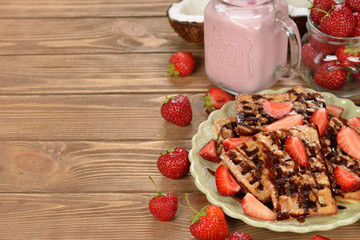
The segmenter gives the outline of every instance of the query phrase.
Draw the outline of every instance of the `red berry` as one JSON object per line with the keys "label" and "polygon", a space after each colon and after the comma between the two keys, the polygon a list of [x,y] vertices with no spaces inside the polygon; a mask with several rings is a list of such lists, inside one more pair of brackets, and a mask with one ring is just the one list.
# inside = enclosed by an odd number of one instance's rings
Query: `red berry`
{"label": "red berry", "polygon": [[246,214],[252,217],[261,219],[266,220],[275,220],[276,218],[276,214],[261,202],[257,199],[250,193],[247,193],[243,199],[241,204],[243,209]]}
{"label": "red berry", "polygon": [[349,7],[353,12],[360,12],[360,0],[345,0],[345,6]]}
{"label": "red berry", "polygon": [[339,132],[337,135],[337,143],[343,151],[349,155],[357,160],[360,160],[360,136],[358,132],[354,129],[350,127],[343,127]]}
{"label": "red berry", "polygon": [[335,61],[330,61],[328,62],[323,62],[314,75],[314,80],[316,84],[325,88],[332,90],[336,90],[340,89],[345,85],[347,77],[347,72]]}
{"label": "red berry", "polygon": [[303,121],[304,117],[302,115],[298,114],[294,115],[289,115],[266,126],[264,130],[270,132],[268,131],[273,131],[281,129],[295,126],[304,124],[303,123]]}
{"label": "red berry", "polygon": [[248,234],[240,232],[235,232],[231,234],[225,239],[228,240],[253,240]]}
{"label": "red berry", "polygon": [[316,23],[320,23],[321,19],[326,15],[326,12],[329,12],[334,5],[336,5],[335,1],[331,0],[323,0],[319,1],[314,1],[313,6],[310,10],[311,21],[312,20]]}
{"label": "red berry", "polygon": [[290,113],[293,107],[293,103],[289,102],[276,102],[264,100],[261,104],[266,114],[273,118],[278,119],[279,119]]}
{"label": "red berry", "polygon": [[354,15],[356,20],[356,24],[354,29],[349,35],[349,37],[359,37],[360,35],[360,16],[359,12],[356,12],[352,14]]}
{"label": "red berry", "polygon": [[331,239],[318,235],[316,235],[312,237],[311,240],[329,240]]}
{"label": "red berry", "polygon": [[176,197],[174,195],[170,194],[162,194],[151,177],[149,177],[153,183],[158,192],[149,202],[149,210],[152,215],[156,218],[161,221],[166,221],[170,220],[174,218],[177,211],[178,205],[178,201]]}
{"label": "red berry", "polygon": [[159,156],[157,163],[158,170],[159,170],[161,174],[169,178],[178,178],[182,177],[188,173],[189,171],[190,166],[190,162],[188,158],[188,152],[185,148],[178,147],[171,149],[168,148],[165,137],[166,132],[165,130],[164,136],[164,140],[166,148],[166,153]]}
{"label": "red berry", "polygon": [[309,120],[309,122],[317,125],[319,133],[319,136],[322,136],[324,133],[328,124],[329,120],[328,113],[326,109],[324,108],[318,108],[312,115]]}
{"label": "red berry", "polygon": [[228,151],[235,148],[236,147],[240,145],[249,138],[247,137],[242,137],[240,138],[227,138],[222,142],[223,144],[224,150],[227,151]]}
{"label": "red berry", "polygon": [[211,139],[207,144],[200,149],[199,154],[200,156],[206,160],[217,163],[219,162],[219,159],[217,154],[216,143],[214,139]]}
{"label": "red berry", "polygon": [[225,196],[229,196],[233,195],[237,193],[241,190],[240,186],[233,177],[228,171],[224,165],[219,165],[215,173],[215,180],[217,189],[220,194]]}
{"label": "red berry", "polygon": [[193,209],[190,204],[188,199],[188,195],[186,195],[186,199],[190,207],[196,214],[192,219],[190,227],[190,232],[196,239],[201,240],[221,240],[225,239],[228,235],[228,229],[229,231],[228,225],[223,212],[221,208],[217,206],[213,205],[207,206],[200,210],[199,212]]}
{"label": "red berry", "polygon": [[327,111],[329,116],[340,118],[344,110],[343,108],[338,106],[327,104],[326,107],[326,111]]}
{"label": "red berry", "polygon": [[344,66],[355,67],[355,66],[360,64],[360,47],[353,47],[341,46],[337,49],[336,54],[336,56],[342,66]]}
{"label": "red berry", "polygon": [[166,99],[162,105],[161,108],[161,114],[164,119],[168,121],[177,124],[175,125],[184,126],[190,124],[190,123],[192,119],[192,111],[191,104],[189,100],[186,96],[180,95],[176,96],[170,97],[166,97]]}
{"label": "red berry", "polygon": [[323,60],[323,53],[321,52],[316,51],[310,43],[307,43],[303,45],[302,50],[302,61],[312,70],[316,70]]}
{"label": "red berry", "polygon": [[302,166],[306,166],[309,165],[307,152],[304,144],[301,138],[295,136],[291,136],[287,138],[285,142],[285,149],[286,151],[289,155],[298,165]]}
{"label": "red berry", "polygon": [[355,191],[359,189],[360,187],[360,177],[359,177],[352,173],[347,171],[344,169],[338,166],[337,165],[333,172],[336,183],[340,186],[342,190],[347,192],[350,191]]}
{"label": "red berry", "polygon": [[320,30],[324,33],[332,36],[339,37],[347,37],[353,30],[355,26],[356,22],[352,12],[349,8],[343,5],[338,4],[334,6],[333,10],[322,19],[320,23]]}
{"label": "red berry", "polygon": [[330,41],[330,37],[322,37],[322,39],[321,40],[317,40],[319,39],[313,37],[313,35],[309,34],[308,37],[308,39],[311,45],[314,50],[320,53],[322,53],[323,54],[316,57],[320,59],[316,59],[313,61],[317,64],[315,65],[322,63],[321,58],[323,58],[328,55],[332,55],[337,50],[337,46],[332,44],[326,43],[326,41]]}
{"label": "red berry", "polygon": [[215,110],[221,109],[223,105],[230,101],[234,101],[234,97],[221,89],[215,87],[211,87],[207,92],[206,95],[201,98],[204,102],[204,108],[205,110],[208,114]]}
{"label": "red berry", "polygon": [[168,67],[168,75],[184,77],[187,76],[192,73],[193,70],[195,66],[195,61],[194,57],[192,53],[186,52],[176,52],[171,56]]}

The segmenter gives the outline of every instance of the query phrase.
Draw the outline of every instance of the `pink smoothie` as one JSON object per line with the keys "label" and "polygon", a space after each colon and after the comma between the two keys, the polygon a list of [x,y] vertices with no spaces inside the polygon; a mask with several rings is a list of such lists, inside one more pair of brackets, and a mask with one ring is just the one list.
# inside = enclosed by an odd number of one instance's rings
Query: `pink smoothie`
{"label": "pink smoothie", "polygon": [[[251,93],[271,87],[277,80],[274,72],[281,66],[286,65],[287,55],[287,46],[288,42],[286,34],[274,21],[276,13],[280,11],[287,16],[287,5],[282,2],[275,10],[272,5],[259,9],[244,8],[234,7],[230,8],[218,3],[217,0],[211,0],[205,11],[204,29],[205,45],[205,67],[208,78],[220,87],[232,93]],[[235,5],[237,1],[244,1],[242,0],[231,0]]]}

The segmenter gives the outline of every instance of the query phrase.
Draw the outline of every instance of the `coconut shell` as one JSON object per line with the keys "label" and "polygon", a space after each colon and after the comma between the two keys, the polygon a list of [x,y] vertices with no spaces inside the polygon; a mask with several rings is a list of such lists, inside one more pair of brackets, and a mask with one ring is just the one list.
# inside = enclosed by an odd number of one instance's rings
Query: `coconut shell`
{"label": "coconut shell", "polygon": [[188,42],[200,45],[204,44],[204,23],[202,22],[198,22],[178,21],[170,18],[167,10],[167,17],[169,22],[171,26],[178,35],[183,39]]}

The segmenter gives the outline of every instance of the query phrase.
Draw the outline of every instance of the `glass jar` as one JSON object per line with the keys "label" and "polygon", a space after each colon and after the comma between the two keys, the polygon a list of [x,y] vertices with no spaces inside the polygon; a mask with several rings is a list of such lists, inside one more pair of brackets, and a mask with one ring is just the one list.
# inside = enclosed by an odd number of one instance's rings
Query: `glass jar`
{"label": "glass jar", "polygon": [[308,31],[304,36],[302,40],[302,50],[301,73],[302,78],[314,89],[318,91],[330,92],[340,97],[351,97],[359,94],[360,86],[360,73],[359,69],[360,65],[360,37],[336,37],[325,34],[319,30],[311,19],[309,13],[306,25]]}

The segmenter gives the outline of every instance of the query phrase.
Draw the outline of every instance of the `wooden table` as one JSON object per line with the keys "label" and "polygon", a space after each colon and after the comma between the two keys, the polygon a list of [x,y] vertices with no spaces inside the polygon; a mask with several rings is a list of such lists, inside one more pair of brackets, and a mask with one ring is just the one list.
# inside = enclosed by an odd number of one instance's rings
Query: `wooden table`
{"label": "wooden table", "polygon": [[[193,215],[185,200],[187,192],[194,208],[199,209],[208,204],[205,196],[195,186],[193,178],[190,174],[180,179],[174,180],[166,178],[159,173],[156,164],[159,154],[165,151],[162,132],[167,129],[168,145],[191,149],[190,139],[197,131],[198,125],[208,117],[203,110],[200,98],[212,84],[205,76],[203,47],[185,42],[171,29],[166,17],[166,8],[177,0],[73,0],[69,1],[47,0],[2,0],[0,6],[0,119],[1,125],[0,140],[0,239],[193,239],[189,231],[189,219]],[[271,239],[308,239],[317,233],[333,239],[360,239],[360,222],[330,231],[302,234],[273,232],[269,230],[252,227],[238,220],[227,217],[230,232],[239,231],[249,233],[254,240]],[[160,114],[160,107],[165,95],[184,94],[190,98],[193,110],[193,120],[189,126],[179,127],[164,120]],[[160,189],[179,197],[179,208],[175,219],[168,222],[159,222],[148,212],[148,201],[156,191],[147,176],[152,176]],[[164,77],[168,61],[172,53],[180,50],[189,51],[195,55],[197,66],[191,77],[181,78]],[[274,88],[290,87],[299,84],[306,86],[299,78],[292,81],[277,83]],[[354,96],[353,101],[359,104],[360,98]]]}

